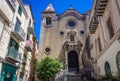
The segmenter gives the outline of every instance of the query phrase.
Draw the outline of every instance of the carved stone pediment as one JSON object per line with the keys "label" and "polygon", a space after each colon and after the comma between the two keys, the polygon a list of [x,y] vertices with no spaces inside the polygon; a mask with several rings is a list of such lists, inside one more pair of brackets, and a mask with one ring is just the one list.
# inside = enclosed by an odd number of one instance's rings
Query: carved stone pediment
{"label": "carved stone pediment", "polygon": [[71,50],[75,50],[80,51],[82,50],[82,43],[79,41],[74,42],[66,41],[65,41],[61,49],[61,51],[59,55],[59,57],[61,61],[65,61],[65,52],[67,52]]}
{"label": "carved stone pediment", "polygon": [[71,41],[66,41],[64,44],[64,49],[68,51],[69,50],[78,50],[78,51],[82,50],[82,43],[79,41],[69,42]]}

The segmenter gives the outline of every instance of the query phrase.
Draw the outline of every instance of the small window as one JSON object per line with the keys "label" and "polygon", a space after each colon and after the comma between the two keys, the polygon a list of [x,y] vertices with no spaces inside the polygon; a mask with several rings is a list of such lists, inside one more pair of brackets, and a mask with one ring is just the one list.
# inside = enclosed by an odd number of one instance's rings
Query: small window
{"label": "small window", "polygon": [[83,29],[82,31],[81,29],[80,34],[83,35],[84,33]]}
{"label": "small window", "polygon": [[74,41],[75,40],[74,35],[70,35],[70,41]]}
{"label": "small window", "polygon": [[21,6],[19,6],[18,11],[18,12],[21,17],[22,11],[22,10]]}
{"label": "small window", "polygon": [[51,22],[52,24],[51,20],[51,19],[52,18],[48,17],[46,19],[46,24],[47,26],[51,26]]}
{"label": "small window", "polygon": [[106,75],[111,75],[111,71],[110,66],[108,62],[105,62],[105,71]]}
{"label": "small window", "polygon": [[98,42],[99,48],[99,52],[103,51],[102,50],[100,38],[98,38]]}
{"label": "small window", "polygon": [[60,35],[64,35],[64,32],[62,31],[60,31]]}
{"label": "small window", "polygon": [[46,48],[45,49],[45,53],[50,53],[51,49],[48,47]]}
{"label": "small window", "polygon": [[112,23],[110,17],[107,22],[108,31],[110,36],[110,40],[114,35],[114,31]]}

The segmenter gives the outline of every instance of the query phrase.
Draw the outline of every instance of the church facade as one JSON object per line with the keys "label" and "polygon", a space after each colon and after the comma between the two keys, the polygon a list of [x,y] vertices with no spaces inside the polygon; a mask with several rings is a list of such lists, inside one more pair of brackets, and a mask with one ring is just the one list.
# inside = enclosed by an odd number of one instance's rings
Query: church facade
{"label": "church facade", "polygon": [[[80,76],[85,74],[89,74],[90,72],[90,76],[97,78],[98,76],[108,74],[112,74],[117,73],[120,69],[120,51],[120,30],[120,23],[119,25],[120,17],[120,1],[118,0],[94,0],[93,6],[92,9],[85,14],[82,14],[71,7],[63,13],[61,14],[57,14],[55,10],[52,5],[53,4],[49,4],[45,11],[42,12],[41,29],[41,39],[39,55],[39,60],[45,57],[46,56],[48,56],[52,58],[59,58],[63,65],[65,70],[67,70],[72,76],[76,75],[75,76],[80,74]],[[73,80],[68,80],[71,81],[75,81]]]}
{"label": "church facade", "polygon": [[[49,57],[54,58],[59,58],[63,65],[65,70],[77,72],[79,72],[83,69],[82,56],[83,48],[86,41],[86,22],[87,24],[86,18],[86,14],[82,14],[77,11],[71,7],[72,8],[70,8],[62,14],[58,16],[54,9],[52,5],[53,4],[49,4],[45,11],[43,11],[42,15],[41,32],[41,40],[40,51],[39,58],[42,58],[48,55]],[[85,58],[87,58],[86,56]]]}

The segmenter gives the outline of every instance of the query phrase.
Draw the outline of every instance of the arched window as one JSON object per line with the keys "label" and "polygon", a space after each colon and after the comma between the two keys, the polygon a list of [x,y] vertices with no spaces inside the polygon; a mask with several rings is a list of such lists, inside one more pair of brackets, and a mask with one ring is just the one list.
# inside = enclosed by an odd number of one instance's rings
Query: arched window
{"label": "arched window", "polygon": [[120,52],[118,52],[116,59],[116,61],[119,74],[120,72]]}
{"label": "arched window", "polygon": [[111,71],[110,66],[108,62],[105,62],[105,71],[106,75],[111,75]]}
{"label": "arched window", "polygon": [[48,17],[46,19],[46,24],[47,26],[51,26],[51,19],[52,18]]}

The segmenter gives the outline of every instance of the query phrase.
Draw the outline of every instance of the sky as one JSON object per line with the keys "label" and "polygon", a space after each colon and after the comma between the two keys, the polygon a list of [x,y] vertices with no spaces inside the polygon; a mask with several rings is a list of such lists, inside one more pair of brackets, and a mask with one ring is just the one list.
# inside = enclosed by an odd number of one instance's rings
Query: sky
{"label": "sky", "polygon": [[42,13],[51,2],[54,8],[57,13],[57,14],[61,14],[65,11],[71,7],[72,7],[77,10],[77,11],[81,13],[86,14],[86,10],[91,10],[92,6],[94,0],[23,0],[23,3],[26,4],[30,4],[32,8],[32,12],[34,17],[35,25],[34,29],[36,37],[38,41],[39,44],[40,39],[39,41],[40,37],[40,24],[41,20],[40,22],[41,18],[41,15]]}

